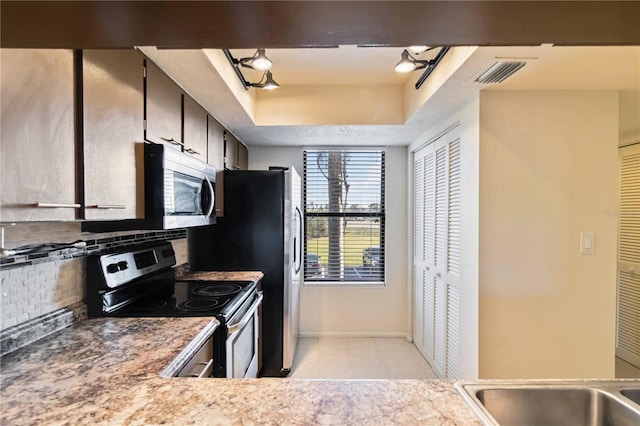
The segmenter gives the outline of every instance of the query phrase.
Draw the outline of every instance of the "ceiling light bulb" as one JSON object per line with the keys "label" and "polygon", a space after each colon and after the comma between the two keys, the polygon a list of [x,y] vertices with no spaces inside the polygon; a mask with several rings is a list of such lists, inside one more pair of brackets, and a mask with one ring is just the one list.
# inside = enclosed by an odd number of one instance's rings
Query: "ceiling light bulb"
{"label": "ceiling light bulb", "polygon": [[276,89],[280,86],[279,85],[273,78],[271,71],[267,71],[266,74],[266,80],[263,86],[262,87],[263,89],[272,90]]}
{"label": "ceiling light bulb", "polygon": [[415,70],[416,66],[415,62],[409,58],[409,52],[405,49],[402,53],[400,61],[396,65],[394,69],[396,73],[407,73]]}
{"label": "ceiling light bulb", "polygon": [[272,65],[272,61],[267,57],[265,53],[265,49],[258,49],[256,54],[253,59],[251,63],[253,67],[258,70],[266,70],[270,69]]}
{"label": "ceiling light bulb", "polygon": [[408,49],[411,53],[416,54],[420,54],[426,51],[429,47],[424,45],[416,45],[414,46],[409,46]]}

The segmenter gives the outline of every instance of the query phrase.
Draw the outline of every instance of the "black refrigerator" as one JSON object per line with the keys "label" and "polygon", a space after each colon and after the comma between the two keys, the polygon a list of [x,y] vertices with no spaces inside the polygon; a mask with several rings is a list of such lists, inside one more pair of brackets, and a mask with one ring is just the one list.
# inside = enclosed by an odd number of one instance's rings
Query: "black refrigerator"
{"label": "black refrigerator", "polygon": [[224,216],[219,218],[216,225],[188,229],[188,260],[192,270],[241,271],[263,271],[264,277],[261,284],[264,295],[261,319],[262,367],[259,375],[270,377],[285,377],[291,369],[299,332],[299,301],[303,248],[303,218],[301,210],[301,180],[294,167],[261,171],[225,170],[224,175]]}

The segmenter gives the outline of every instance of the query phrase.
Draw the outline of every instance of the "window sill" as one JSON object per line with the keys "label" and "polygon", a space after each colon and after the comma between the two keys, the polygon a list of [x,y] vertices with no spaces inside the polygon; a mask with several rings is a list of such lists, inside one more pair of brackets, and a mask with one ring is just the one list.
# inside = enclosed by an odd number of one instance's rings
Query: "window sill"
{"label": "window sill", "polygon": [[304,281],[302,285],[313,287],[338,287],[361,288],[382,288],[386,287],[386,283],[384,282],[353,281]]}

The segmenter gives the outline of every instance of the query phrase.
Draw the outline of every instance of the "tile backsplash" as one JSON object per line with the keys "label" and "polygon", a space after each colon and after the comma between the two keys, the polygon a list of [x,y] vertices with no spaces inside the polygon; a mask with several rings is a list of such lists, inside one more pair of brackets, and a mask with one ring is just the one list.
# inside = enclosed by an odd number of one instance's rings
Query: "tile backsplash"
{"label": "tile backsplash", "polygon": [[4,329],[48,313],[62,307],[66,307],[82,300],[83,296],[84,276],[84,258],[73,258],[64,260],[60,259],[50,262],[45,262],[0,270],[1,287],[1,328]]}
{"label": "tile backsplash", "polygon": [[24,322],[74,304],[83,300],[85,259],[86,255],[103,249],[121,247],[153,241],[171,240],[175,251],[178,264],[186,262],[186,231],[182,229],[163,231],[131,231],[116,233],[93,234],[80,232],[80,223],[37,222],[39,223],[20,223],[13,225],[4,225],[4,249],[12,249],[26,245],[35,244],[73,242],[81,239],[87,243],[87,247],[81,249],[71,248],[46,252],[37,252],[4,258],[0,267],[0,331]]}

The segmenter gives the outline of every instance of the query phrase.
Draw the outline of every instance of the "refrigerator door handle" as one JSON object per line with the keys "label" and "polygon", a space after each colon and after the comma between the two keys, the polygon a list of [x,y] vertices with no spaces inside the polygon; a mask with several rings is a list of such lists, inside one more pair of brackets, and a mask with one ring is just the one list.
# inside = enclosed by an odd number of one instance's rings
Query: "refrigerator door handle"
{"label": "refrigerator door handle", "polygon": [[300,272],[302,264],[302,243],[301,245],[302,237],[302,221],[303,223],[302,216],[300,209],[297,206],[295,210],[296,214],[296,234],[294,237],[294,261],[295,273]]}

